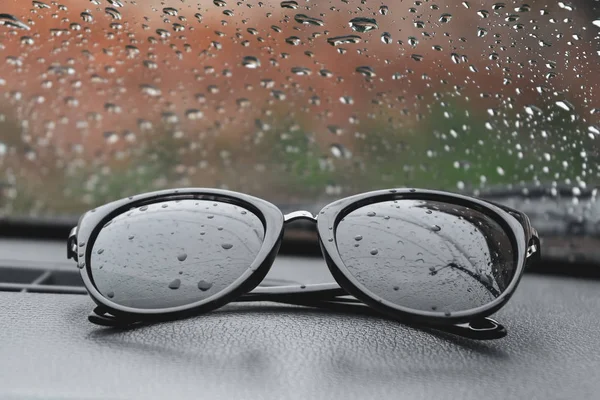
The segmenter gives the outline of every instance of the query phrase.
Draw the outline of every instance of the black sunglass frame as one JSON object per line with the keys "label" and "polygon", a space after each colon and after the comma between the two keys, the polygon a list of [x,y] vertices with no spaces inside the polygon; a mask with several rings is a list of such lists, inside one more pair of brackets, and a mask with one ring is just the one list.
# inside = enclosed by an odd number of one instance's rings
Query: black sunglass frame
{"label": "black sunglass frame", "polygon": [[[492,339],[506,336],[506,330],[498,323],[487,317],[503,307],[513,294],[526,267],[540,260],[540,241],[527,216],[523,213],[498,204],[472,197],[443,191],[405,188],[373,191],[341,199],[324,207],[316,217],[304,210],[285,215],[279,208],[265,200],[241,193],[221,189],[187,188],[145,193],[112,202],[85,213],[72,231],[67,244],[67,256],[76,260],[86,289],[97,306],[89,320],[97,324],[111,326],[125,326],[141,322],[152,322],[183,318],[211,311],[233,301],[268,301],[334,309],[341,306],[362,304],[401,322],[434,328],[476,339]],[[349,213],[368,204],[402,199],[429,200],[464,206],[485,214],[500,224],[509,237],[515,251],[516,270],[506,290],[491,302],[477,308],[445,315],[438,312],[419,311],[399,306],[378,297],[357,281],[347,269],[339,254],[335,240],[335,233],[338,223]],[[103,296],[95,287],[90,267],[91,251],[98,234],[107,222],[131,209],[159,202],[185,199],[218,201],[240,206],[255,214],[262,222],[265,231],[263,243],[256,258],[247,271],[228,287],[205,299],[183,306],[155,309],[139,309],[120,305]],[[270,269],[282,243],[285,223],[305,218],[316,223],[322,253],[337,284],[325,284],[264,287],[259,286]]]}

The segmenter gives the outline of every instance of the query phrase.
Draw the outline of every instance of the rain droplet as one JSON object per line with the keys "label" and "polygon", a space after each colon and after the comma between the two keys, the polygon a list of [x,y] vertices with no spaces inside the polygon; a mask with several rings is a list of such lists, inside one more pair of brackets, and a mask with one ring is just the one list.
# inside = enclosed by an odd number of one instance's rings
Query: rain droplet
{"label": "rain droplet", "polygon": [[342,36],[339,36],[328,38],[327,41],[329,44],[333,46],[337,46],[345,44],[353,44],[360,43],[362,39],[361,38],[360,36],[356,35],[346,35]]}
{"label": "rain droplet", "polygon": [[562,109],[566,111],[573,111],[573,107],[574,108],[569,102],[562,100],[560,101],[556,101],[555,104]]}
{"label": "rain droplet", "polygon": [[372,217],[376,216],[376,213],[372,211],[371,211],[367,213],[367,216]]}
{"label": "rain droplet", "polygon": [[442,23],[447,23],[451,21],[452,17],[452,15],[447,13],[445,13],[440,16],[439,21]]}
{"label": "rain droplet", "polygon": [[242,65],[250,69],[255,69],[261,66],[260,60],[257,58],[253,56],[245,56],[242,61]]}
{"label": "rain droplet", "polygon": [[100,255],[104,253],[104,249],[100,249],[97,251],[97,255],[98,254]]}
{"label": "rain droplet", "polygon": [[109,291],[107,294],[107,297],[110,298],[114,298],[114,293],[113,291]]}
{"label": "rain droplet", "polygon": [[354,240],[359,241],[360,241],[364,238],[360,235],[356,235],[354,238]]}
{"label": "rain droplet", "polygon": [[92,22],[94,18],[93,17],[91,13],[87,12],[82,12],[80,15],[80,16],[84,22]]}
{"label": "rain droplet", "polygon": [[35,8],[44,9],[49,9],[50,7],[50,6],[40,1],[34,0],[33,2],[32,0],[32,4]]}
{"label": "rain droplet", "polygon": [[434,225],[431,227],[431,231],[436,232],[437,232],[441,231],[441,227],[437,225]]}
{"label": "rain droplet", "polygon": [[306,76],[311,75],[311,71],[309,68],[305,67],[292,67],[291,70],[292,73],[296,75]]}
{"label": "rain droplet", "polygon": [[232,248],[233,246],[233,245],[229,243],[225,243],[221,245],[222,248],[227,250]]}
{"label": "rain droplet", "polygon": [[202,291],[206,291],[210,289],[213,285],[213,284],[204,280],[200,280],[202,281],[199,281],[197,287]]}
{"label": "rain droplet", "polygon": [[187,259],[188,255],[185,253],[180,253],[177,257],[177,259],[181,262],[185,261]]}
{"label": "rain droplet", "polygon": [[16,17],[10,14],[6,14],[0,13],[0,25],[2,25],[13,28],[19,29],[30,30],[30,27]]}
{"label": "rain droplet", "polygon": [[140,87],[141,92],[151,97],[159,97],[161,94],[161,90],[155,86],[146,84],[141,84]]}
{"label": "rain droplet", "polygon": [[114,8],[110,7],[106,7],[105,9],[105,13],[111,17],[116,20],[121,20],[122,18],[122,16],[120,12]]}
{"label": "rain droplet", "polygon": [[298,8],[298,3],[295,1],[282,1],[279,5],[283,8],[296,9]]}
{"label": "rain droplet", "polygon": [[373,69],[369,66],[360,66],[356,68],[356,72],[357,72],[368,78],[372,78],[376,76],[376,74]]}
{"label": "rain droplet", "polygon": [[204,113],[201,111],[197,109],[188,109],[185,114],[188,119],[191,120],[198,120],[203,118],[204,117]]}
{"label": "rain droplet", "polygon": [[294,18],[297,23],[300,23],[305,25],[322,26],[325,24],[322,20],[312,17],[310,17],[304,14],[296,14]]}
{"label": "rain droplet", "polygon": [[174,279],[174,280],[170,282],[168,286],[169,288],[174,290],[179,289],[179,288],[181,284],[181,280],[179,279]]}
{"label": "rain droplet", "polygon": [[355,31],[362,33],[370,31],[378,28],[376,20],[372,18],[358,17],[349,20],[349,26]]}
{"label": "rain droplet", "polygon": [[299,37],[295,36],[291,36],[287,38],[286,37],[285,42],[291,45],[296,46],[301,44],[301,40]]}
{"label": "rain droplet", "polygon": [[384,32],[381,36],[381,41],[386,44],[388,44],[392,43],[392,38],[390,33],[388,32]]}
{"label": "rain droplet", "polygon": [[170,7],[167,7],[163,8],[163,13],[164,13],[171,16],[176,16],[178,15],[178,11],[176,8]]}
{"label": "rain droplet", "polygon": [[372,249],[370,252],[371,255],[377,255],[378,253],[378,249]]}

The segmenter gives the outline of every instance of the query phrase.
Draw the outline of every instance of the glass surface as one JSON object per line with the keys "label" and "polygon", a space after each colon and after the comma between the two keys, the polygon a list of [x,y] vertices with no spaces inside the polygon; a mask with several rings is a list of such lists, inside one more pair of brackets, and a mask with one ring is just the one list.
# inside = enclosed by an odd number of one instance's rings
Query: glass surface
{"label": "glass surface", "polygon": [[278,204],[314,204],[366,190],[404,186],[468,191],[520,183],[567,185],[574,193],[598,184],[600,120],[598,59],[600,20],[599,1],[439,1],[121,0],[1,0],[0,11],[0,214],[34,216],[75,215],[108,201],[156,189],[191,186],[228,188],[254,194]]}
{"label": "glass surface", "polygon": [[499,224],[483,213],[462,206],[427,200],[398,200],[371,204],[352,211],[339,224],[336,230],[336,240],[340,255],[349,272],[374,295],[400,306],[419,311],[439,312],[448,316],[453,312],[470,310],[490,303],[502,293],[510,283],[516,270],[514,251],[510,239]]}
{"label": "glass surface", "polygon": [[158,309],[190,304],[214,295],[226,288],[246,272],[258,254],[264,238],[264,227],[257,216],[241,207],[213,201],[195,200],[179,200],[162,202],[136,208],[118,216],[103,227],[94,243],[91,258],[91,274],[97,288],[103,296],[122,306],[147,309]]}

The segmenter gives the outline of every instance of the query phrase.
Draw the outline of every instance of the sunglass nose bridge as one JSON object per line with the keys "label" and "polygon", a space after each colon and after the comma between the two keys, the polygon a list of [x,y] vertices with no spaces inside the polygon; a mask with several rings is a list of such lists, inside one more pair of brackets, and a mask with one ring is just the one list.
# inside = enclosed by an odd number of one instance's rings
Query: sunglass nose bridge
{"label": "sunglass nose bridge", "polygon": [[316,222],[318,218],[308,211],[300,210],[301,211],[296,211],[285,215],[284,218],[284,222],[286,223],[294,221],[303,219],[304,220],[309,220],[315,222]]}

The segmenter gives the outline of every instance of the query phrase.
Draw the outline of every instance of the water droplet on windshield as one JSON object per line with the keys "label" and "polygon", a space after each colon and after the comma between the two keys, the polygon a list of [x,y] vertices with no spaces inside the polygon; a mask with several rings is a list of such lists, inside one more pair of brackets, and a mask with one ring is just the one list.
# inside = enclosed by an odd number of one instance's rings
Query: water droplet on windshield
{"label": "water droplet on windshield", "polygon": [[115,20],[121,20],[122,18],[122,16],[120,12],[116,9],[112,7],[106,7],[104,12]]}
{"label": "water droplet on windshield", "polygon": [[170,282],[168,286],[169,288],[174,290],[179,289],[181,284],[181,280],[179,279],[174,279],[174,280]]}
{"label": "water droplet on windshield", "polygon": [[185,261],[187,258],[188,257],[186,253],[180,253],[177,257],[177,259],[181,262]]}
{"label": "water droplet on windshield", "polygon": [[443,23],[447,23],[451,21],[452,17],[452,15],[448,13],[445,13],[441,15],[439,19],[439,22]]}
{"label": "water droplet on windshield", "polygon": [[327,39],[327,42],[333,46],[337,46],[345,44],[353,44],[360,43],[361,39],[361,37],[357,35],[345,35],[343,36],[338,36],[330,38]]}
{"label": "water droplet on windshield", "polygon": [[377,255],[378,253],[378,249],[372,249],[370,252],[371,255]]}
{"label": "water droplet on windshield", "polygon": [[232,249],[233,245],[229,243],[225,243],[221,245],[222,248],[226,250]]}
{"label": "water droplet on windshield", "polygon": [[360,73],[361,74],[366,77],[371,78],[376,76],[376,74],[373,69],[369,66],[360,66],[356,68],[356,72]]}
{"label": "water droplet on windshield", "polygon": [[296,22],[306,25],[323,26],[324,22],[320,19],[308,16],[304,14],[296,14],[294,18]]}
{"label": "water droplet on windshield", "polygon": [[349,26],[355,31],[362,33],[370,31],[378,28],[376,20],[372,18],[361,17],[357,17],[349,20]]}
{"label": "water droplet on windshield", "polygon": [[254,69],[259,68],[261,64],[259,59],[253,56],[245,56],[242,61],[242,65],[246,67],[247,68]]}
{"label": "water droplet on windshield", "polygon": [[171,16],[176,16],[178,15],[178,11],[176,8],[170,7],[167,7],[163,8],[163,13],[164,13]]}
{"label": "water droplet on windshield", "polygon": [[30,30],[30,27],[16,17],[10,14],[4,14],[0,13],[0,25],[3,25],[10,28],[22,29],[26,30]]}
{"label": "water droplet on windshield", "polygon": [[296,9],[298,8],[298,3],[295,1],[282,1],[279,5],[283,8]]}

